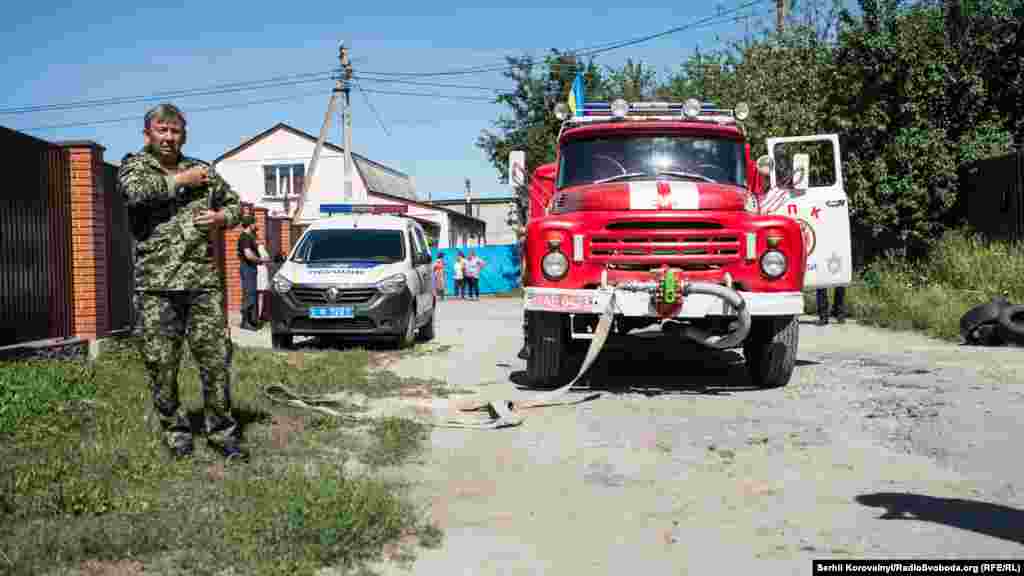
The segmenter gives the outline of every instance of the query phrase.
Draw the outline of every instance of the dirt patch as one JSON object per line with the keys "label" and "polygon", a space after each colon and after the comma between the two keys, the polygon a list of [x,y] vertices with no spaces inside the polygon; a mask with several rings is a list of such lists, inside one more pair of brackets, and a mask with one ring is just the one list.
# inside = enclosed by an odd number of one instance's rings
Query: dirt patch
{"label": "dirt patch", "polygon": [[291,442],[294,435],[301,434],[305,429],[305,421],[300,417],[281,415],[277,415],[273,417],[271,428],[271,442],[274,447],[278,449],[285,449]]}
{"label": "dirt patch", "polygon": [[369,351],[368,369],[383,369],[393,364],[400,359],[398,356],[393,353]]}
{"label": "dirt patch", "polygon": [[207,472],[207,477],[214,482],[222,482],[225,477],[225,468],[223,462],[216,462],[208,467]]}
{"label": "dirt patch", "polygon": [[83,576],[134,576],[144,574],[142,563],[134,560],[122,560],[114,562],[110,562],[94,560],[90,560],[83,563],[81,567],[81,572]]}

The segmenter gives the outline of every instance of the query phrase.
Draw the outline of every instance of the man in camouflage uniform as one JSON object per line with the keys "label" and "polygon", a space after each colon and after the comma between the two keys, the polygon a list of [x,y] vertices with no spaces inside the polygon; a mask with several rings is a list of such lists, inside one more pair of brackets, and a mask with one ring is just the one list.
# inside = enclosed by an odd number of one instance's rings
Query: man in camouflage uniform
{"label": "man in camouflage uniform", "polygon": [[136,243],[135,254],[135,328],[140,338],[156,410],[169,448],[176,457],[189,456],[193,450],[191,428],[179,401],[177,377],[183,344],[186,339],[200,372],[208,443],[228,458],[248,458],[239,444],[239,427],[231,414],[229,377],[232,344],[223,306],[223,287],[211,241],[218,229],[235,227],[241,218],[239,196],[207,164],[180,154],[186,139],[186,120],[175,106],[163,103],[146,114],[144,122],[144,148],[137,153],[126,155],[119,168],[118,181],[129,214]]}

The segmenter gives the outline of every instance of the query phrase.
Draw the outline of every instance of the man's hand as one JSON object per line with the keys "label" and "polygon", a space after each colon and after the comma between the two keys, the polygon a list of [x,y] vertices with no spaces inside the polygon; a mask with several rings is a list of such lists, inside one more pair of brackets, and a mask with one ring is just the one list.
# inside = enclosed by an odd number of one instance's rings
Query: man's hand
{"label": "man's hand", "polygon": [[225,214],[223,210],[215,211],[211,211],[207,210],[202,212],[195,217],[193,222],[198,227],[222,228],[225,224],[226,218]]}
{"label": "man's hand", "polygon": [[196,187],[204,185],[209,182],[209,177],[207,168],[203,166],[195,166],[182,172],[175,174],[174,177],[176,184],[188,187]]}

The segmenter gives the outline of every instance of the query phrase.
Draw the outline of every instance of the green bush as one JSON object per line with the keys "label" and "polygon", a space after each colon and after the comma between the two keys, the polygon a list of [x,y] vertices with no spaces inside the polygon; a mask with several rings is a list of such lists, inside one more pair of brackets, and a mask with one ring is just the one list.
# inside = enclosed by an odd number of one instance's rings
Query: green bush
{"label": "green bush", "polygon": [[[949,231],[939,240],[932,243],[927,257],[912,261],[890,253],[857,273],[848,291],[847,299],[850,315],[865,323],[890,328],[920,330],[932,336],[955,341],[960,339],[959,322],[962,315],[970,309],[1003,294],[1013,303],[1024,303],[1024,245],[1004,242],[990,242],[963,230]],[[816,313],[812,292],[806,298],[808,311]]]}

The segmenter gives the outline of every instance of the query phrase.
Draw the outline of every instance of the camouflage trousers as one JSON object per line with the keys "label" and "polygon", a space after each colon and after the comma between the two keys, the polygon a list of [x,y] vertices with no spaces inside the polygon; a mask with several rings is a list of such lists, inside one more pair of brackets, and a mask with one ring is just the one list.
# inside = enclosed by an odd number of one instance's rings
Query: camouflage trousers
{"label": "camouflage trousers", "polygon": [[233,346],[222,304],[222,291],[140,292],[135,293],[136,329],[141,345],[141,352],[147,369],[155,411],[160,421],[166,443],[172,447],[191,441],[191,427],[179,399],[178,375],[182,356],[183,345],[187,341],[191,355],[198,366],[201,383],[206,433],[210,442],[219,443],[235,438],[239,431],[237,423],[231,415],[230,374]]}

